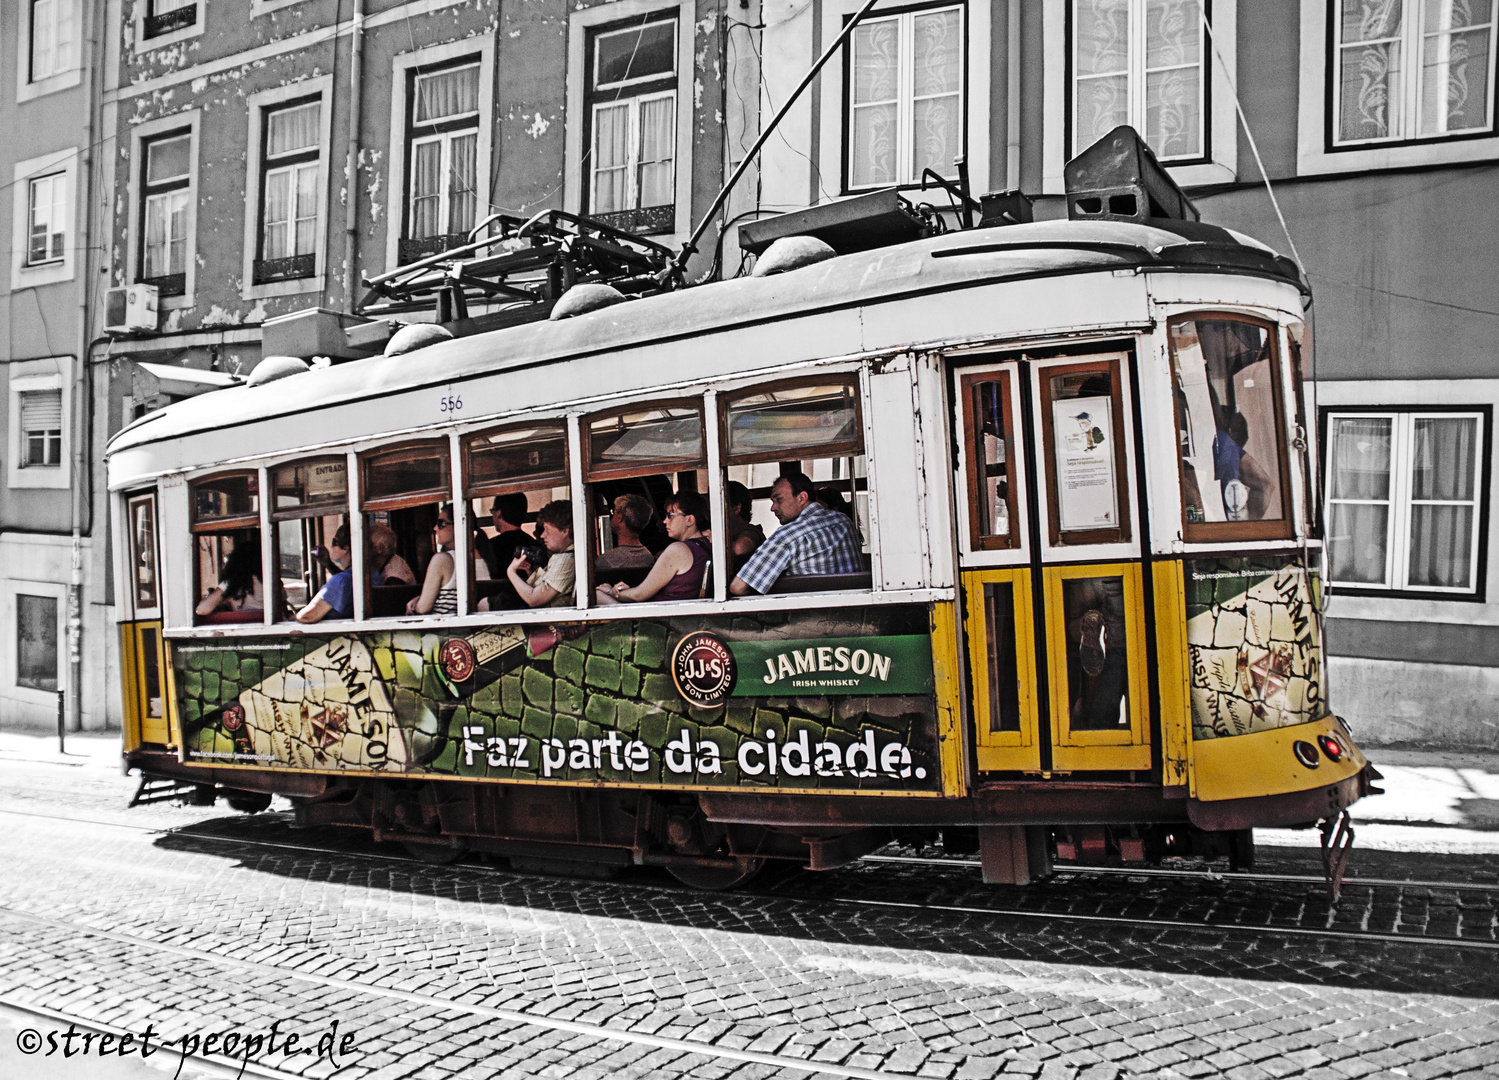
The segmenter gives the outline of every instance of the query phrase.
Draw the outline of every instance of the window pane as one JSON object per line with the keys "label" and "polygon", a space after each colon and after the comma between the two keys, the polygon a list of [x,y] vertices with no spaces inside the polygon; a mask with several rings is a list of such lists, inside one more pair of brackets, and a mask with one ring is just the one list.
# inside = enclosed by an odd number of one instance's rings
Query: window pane
{"label": "window pane", "polygon": [[1473,521],[1473,506],[1417,504],[1411,507],[1409,585],[1450,588],[1471,588]]}
{"label": "window pane", "polygon": [[675,124],[675,97],[661,97],[640,102],[639,196],[637,202],[642,207],[668,205],[674,202],[674,193],[672,189]]}
{"label": "window pane", "polygon": [[1416,500],[1473,500],[1475,491],[1478,420],[1472,417],[1418,418],[1414,421],[1414,443],[1412,449],[1412,498]]}
{"label": "window pane", "polygon": [[1013,586],[1010,582],[984,584],[985,624],[988,650],[990,711],[989,732],[1012,732],[1020,730],[1020,717]]}
{"label": "window pane", "polygon": [[1062,582],[1067,645],[1066,652],[1070,728],[1074,730],[1120,730],[1129,727],[1126,694],[1128,672],[1125,593],[1123,577],[1070,578]]}
{"label": "window pane", "polygon": [[320,103],[313,102],[273,112],[267,116],[267,155],[274,156],[314,148],[318,145]]}
{"label": "window pane", "polygon": [[1330,496],[1334,499],[1354,499],[1387,500],[1389,496],[1392,421],[1388,418],[1336,418],[1332,424],[1331,440]]}
{"label": "window pane", "polygon": [[1079,150],[1086,149],[1116,127],[1128,122],[1128,80],[1126,75],[1083,78],[1076,83],[1076,145]]}
{"label": "window pane", "polygon": [[1057,501],[1056,519],[1059,533],[1120,528],[1119,484],[1113,440],[1122,436],[1113,429],[1115,385],[1110,371],[1095,369],[1069,372],[1049,377],[1048,387],[1051,404],[1052,451]]}
{"label": "window pane", "polygon": [[897,96],[899,53],[899,23],[896,18],[860,24],[854,31],[853,88],[853,103],[858,104],[893,100]]}
{"label": "window pane", "polygon": [[288,249],[289,231],[288,225],[291,212],[291,188],[292,170],[282,169],[269,173],[266,178],[265,195],[265,235],[263,239],[263,257],[267,259],[280,259],[290,254]]}
{"label": "window pane", "polygon": [[1274,384],[1279,374],[1269,332],[1263,327],[1234,320],[1195,319],[1172,322],[1171,331],[1177,383],[1176,409],[1183,478],[1184,515],[1187,522],[1239,522],[1283,520],[1284,512],[1280,462],[1282,420]]}
{"label": "window pane", "polygon": [[[1427,35],[1423,41],[1421,135],[1427,135],[1487,128],[1490,123],[1489,59],[1492,27],[1459,33]],[[1466,5],[1449,3],[1441,6],[1449,16],[1458,13]],[[1428,15],[1427,29],[1432,28],[1434,15]]]}
{"label": "window pane", "polygon": [[328,458],[279,466],[273,473],[274,487],[274,499],[273,514],[311,506],[347,505],[347,464],[344,458]]}
{"label": "window pane", "polygon": [[913,105],[913,178],[920,178],[924,169],[930,168],[939,175],[952,176],[961,141],[961,120],[959,114],[959,98],[956,94],[943,97],[915,101]]}
{"label": "window pane", "polygon": [[594,113],[594,189],[591,207],[594,212],[603,213],[626,209],[628,197],[629,102],[597,107]]}
{"label": "window pane", "polygon": [[986,381],[973,385],[974,431],[979,442],[967,449],[978,468],[978,506],[974,509],[978,515],[979,536],[1009,539],[1012,535],[1011,493],[1008,488],[1009,451],[1003,408],[1004,385],[998,381]]}
{"label": "window pane", "polygon": [[31,65],[30,78],[35,81],[53,74],[55,0],[33,0],[31,23]]}
{"label": "window pane", "polygon": [[1379,504],[1335,503],[1331,505],[1328,541],[1332,581],[1366,584],[1385,584],[1385,573],[1389,507]]}
{"label": "window pane", "polygon": [[1355,46],[1340,51],[1341,106],[1340,111],[1340,137],[1345,140],[1384,138],[1398,133],[1398,110],[1403,92],[1400,43],[1396,41]]}
{"label": "window pane", "polygon": [[1342,41],[1346,43],[1359,42],[1397,37],[1402,31],[1404,0],[1382,0],[1372,3],[1367,0],[1342,0]]}
{"label": "window pane", "polygon": [[1200,65],[1202,40],[1201,17],[1197,0],[1147,0],[1145,18],[1146,69],[1188,65]]}
{"label": "window pane", "polygon": [[317,218],[317,184],[320,170],[316,163],[308,163],[297,167],[295,171],[297,196],[296,203],[294,255],[306,255],[314,253]]}
{"label": "window pane", "polygon": [[186,216],[188,203],[188,192],[174,191],[166,194],[148,197],[146,208],[146,228],[145,277],[156,277],[185,271]]}
{"label": "window pane", "polygon": [[449,208],[448,223],[445,232],[451,233],[468,232],[474,226],[476,201],[476,165],[477,133],[453,135],[450,145]]}
{"label": "window pane", "polygon": [[430,122],[477,111],[479,91],[479,66],[472,66],[419,76],[415,79],[414,120],[418,123]]}
{"label": "window pane", "polygon": [[215,478],[193,485],[194,522],[207,522],[258,514],[258,476],[254,473],[240,473]]}
{"label": "window pane", "polygon": [[154,501],[148,497],[130,501],[129,509],[131,542],[132,582],[136,607],[153,609],[157,603],[157,572],[155,540]]}
{"label": "window pane", "polygon": [[469,439],[469,482],[471,490],[482,486],[523,482],[536,483],[549,480],[565,484],[567,479],[565,430],[559,426],[476,435]]}
{"label": "window pane", "polygon": [[960,13],[955,9],[928,14],[918,15],[913,18],[913,89],[917,97],[958,92],[960,88],[962,38]]}
{"label": "window pane", "polygon": [[600,34],[595,40],[595,88],[641,78],[670,75],[675,69],[676,22],[672,20],[649,24],[643,27]]}
{"label": "window pane", "polygon": [[1200,156],[1201,111],[1200,106],[1200,69],[1195,67],[1148,73],[1146,81],[1146,141],[1160,159]]}
{"label": "window pane", "polygon": [[731,460],[765,459],[788,460],[811,456],[824,448],[854,446],[863,447],[853,386],[845,385],[803,386],[753,394],[732,400],[727,409],[727,452]]}
{"label": "window pane", "polygon": [[446,495],[448,487],[448,447],[444,444],[435,446],[413,447],[368,455],[364,461],[365,501],[428,491]]}
{"label": "window pane", "polygon": [[592,468],[604,470],[641,464],[662,463],[686,464],[699,462],[704,458],[702,420],[698,410],[679,408],[661,408],[642,412],[605,417],[590,422],[590,464]]}
{"label": "window pane", "polygon": [[1075,9],[1076,69],[1079,76],[1126,72],[1128,68],[1129,36],[1129,0],[1078,0]]}
{"label": "window pane", "polygon": [[896,105],[891,104],[858,107],[854,110],[851,161],[852,184],[856,187],[891,184],[896,182],[895,169],[897,146]]}
{"label": "window pane", "polygon": [[58,689],[58,600],[54,597],[35,596],[17,593],[16,598],[17,648],[17,685],[37,690],[54,691]]}
{"label": "window pane", "polygon": [[438,235],[439,230],[442,144],[439,139],[413,145],[412,214],[410,232],[412,239]]}
{"label": "window pane", "polygon": [[190,135],[185,134],[155,141],[147,145],[146,179],[149,184],[188,176],[189,171],[190,155]]}

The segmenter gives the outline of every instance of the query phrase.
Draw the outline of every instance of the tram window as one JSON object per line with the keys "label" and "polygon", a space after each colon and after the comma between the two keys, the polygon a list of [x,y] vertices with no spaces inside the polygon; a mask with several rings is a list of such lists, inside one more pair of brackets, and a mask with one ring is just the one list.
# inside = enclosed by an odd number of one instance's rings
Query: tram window
{"label": "tram window", "polygon": [[246,471],[209,478],[192,485],[192,530],[194,535],[195,619],[197,623],[259,622],[264,614],[260,540],[258,473]]}
{"label": "tram window", "polygon": [[155,497],[151,493],[130,498],[127,511],[130,527],[130,544],[131,580],[133,592],[133,607],[137,612],[155,609],[158,605],[155,506]]}
{"label": "tram window", "polygon": [[[630,406],[627,410],[589,418],[586,422],[588,445],[585,472],[587,505],[593,533],[586,541],[592,550],[590,586],[635,588],[645,581],[660,554],[673,542],[668,532],[668,503],[679,493],[706,493],[707,479],[702,409],[699,401]],[[705,520],[699,524],[704,536],[711,536],[711,525]],[[711,567],[703,566],[703,581],[711,582]],[[679,583],[675,591],[691,591]]]}
{"label": "tram window", "polygon": [[526,607],[508,578],[508,569],[516,557],[527,552],[536,563],[546,562],[545,546],[540,542],[536,513],[549,502],[570,500],[566,428],[561,422],[481,432],[467,438],[464,445],[470,520],[474,523],[473,542],[469,547],[471,594],[475,610],[500,610]]}
{"label": "tram window", "polygon": [[1187,317],[1170,323],[1185,540],[1206,540],[1274,537],[1287,534],[1284,458],[1284,427],[1280,390],[1280,372],[1273,327],[1239,318]]}
{"label": "tram window", "polygon": [[1129,539],[1124,444],[1127,434],[1122,415],[1118,360],[1109,357],[1042,369],[1040,382],[1045,443],[1049,450],[1045,458],[1046,474],[1052,497],[1049,527],[1050,543],[1072,545],[1123,542]]}
{"label": "tram window", "polygon": [[[868,486],[857,383],[851,376],[760,387],[725,399],[724,417],[728,539],[736,591],[796,591],[870,587],[869,560]],[[826,572],[796,571],[803,554],[777,545],[768,548],[761,565],[755,566],[754,555],[777,531],[800,514],[787,512],[801,501],[787,491],[777,503],[777,480],[804,474],[813,486],[807,503],[847,517],[853,527],[843,549],[820,561]],[[771,569],[770,559],[785,566],[783,570]],[[741,510],[747,502],[748,517]]]}
{"label": "tram window", "polygon": [[347,461],[341,456],[287,464],[273,470],[274,503],[272,509],[276,575],[275,609],[277,621],[288,621],[311,600],[338,568],[328,556],[328,545],[339,528],[348,522]]}
{"label": "tram window", "polygon": [[1017,518],[1015,501],[1016,482],[1015,445],[1013,439],[1013,408],[1008,374],[1002,372],[988,372],[964,376],[960,383],[964,403],[964,435],[967,453],[971,543],[976,550],[1009,549],[1018,545],[1021,531]]}
{"label": "tram window", "polygon": [[990,732],[1014,732],[1020,730],[1019,680],[1015,617],[1014,586],[1012,582],[991,582],[983,585],[988,653],[990,714],[989,727]]}
{"label": "tram window", "polygon": [[367,612],[373,618],[404,616],[420,596],[429,571],[437,575],[437,593],[430,611],[450,615],[458,610],[453,559],[434,560],[439,553],[452,551],[456,546],[451,505],[449,445],[446,441],[434,441],[371,452],[362,457],[362,510],[364,517]]}
{"label": "tram window", "polygon": [[1120,575],[1088,578],[1072,578],[1062,581],[1063,605],[1067,637],[1066,661],[1070,727],[1074,730],[1102,731],[1127,729],[1129,725],[1127,694],[1128,674],[1125,591],[1124,579]]}

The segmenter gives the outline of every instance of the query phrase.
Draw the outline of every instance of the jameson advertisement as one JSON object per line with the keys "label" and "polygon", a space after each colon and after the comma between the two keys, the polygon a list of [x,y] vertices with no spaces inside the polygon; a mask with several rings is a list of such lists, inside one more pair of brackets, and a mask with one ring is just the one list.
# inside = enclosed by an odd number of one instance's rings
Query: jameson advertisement
{"label": "jameson advertisement", "polygon": [[928,613],[919,605],[829,611],[470,629],[439,633],[403,631],[171,643],[186,761],[206,765],[254,765],[317,771],[555,781],[882,791],[936,791],[939,784]]}
{"label": "jameson advertisement", "polygon": [[1194,739],[1203,740],[1292,726],[1320,719],[1325,714],[1321,660],[1321,585],[1317,573],[1284,557],[1193,559],[1186,561],[1186,610]]}

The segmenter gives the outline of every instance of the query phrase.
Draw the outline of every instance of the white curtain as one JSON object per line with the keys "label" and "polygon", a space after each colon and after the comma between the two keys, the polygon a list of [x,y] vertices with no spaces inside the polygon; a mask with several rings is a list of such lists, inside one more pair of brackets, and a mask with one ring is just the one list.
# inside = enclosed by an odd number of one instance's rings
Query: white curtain
{"label": "white curtain", "polygon": [[675,96],[664,96],[641,101],[639,105],[639,176],[637,206],[642,207],[669,205],[674,202],[673,180],[674,174]]}
{"label": "white curtain", "polygon": [[1415,418],[1413,431],[1409,585],[1460,588],[1470,588],[1476,481],[1475,468],[1478,421],[1473,417]]}
{"label": "white curtain", "polygon": [[1079,151],[1091,145],[1116,126],[1129,122],[1129,86],[1130,0],[1078,0],[1074,10],[1075,59],[1075,146]]}
{"label": "white curtain", "polygon": [[272,157],[316,147],[319,141],[320,103],[314,102],[273,112],[268,115],[267,145],[266,150],[268,156]]}
{"label": "white curtain", "polygon": [[1145,137],[1154,152],[1163,159],[1197,156],[1201,153],[1200,137],[1201,127],[1202,34],[1201,15],[1197,0],[1147,0],[1145,11]]}
{"label": "white curtain", "polygon": [[1385,584],[1390,512],[1392,422],[1388,417],[1337,418],[1332,425],[1331,441],[1329,550],[1333,582]]}
{"label": "white curtain", "polygon": [[477,132],[452,135],[450,144],[449,206],[446,232],[451,233],[467,232],[472,229],[475,221]]}
{"label": "white curtain", "polygon": [[925,168],[931,168],[940,175],[950,175],[961,144],[960,96],[961,90],[962,28],[961,13],[955,9],[913,17],[913,156],[911,179],[917,180]]}
{"label": "white curtain", "polygon": [[433,139],[413,145],[412,185],[411,238],[418,239],[438,235],[440,228],[440,210],[442,167],[442,143],[440,139]]}
{"label": "white curtain", "polygon": [[477,64],[465,67],[417,77],[414,115],[416,123],[425,123],[477,111],[479,92],[479,69]]}
{"label": "white curtain", "polygon": [[145,277],[152,278],[185,271],[185,247],[188,194],[187,190],[177,190],[148,197],[146,208],[146,226]]}
{"label": "white curtain", "polygon": [[1422,70],[1422,112],[1420,129],[1423,136],[1488,127],[1490,106],[1489,63],[1493,31],[1493,0],[1425,0]]}
{"label": "white curtain", "polygon": [[628,199],[629,101],[597,106],[594,112],[593,181],[593,196],[590,204],[592,212],[605,213],[626,209]]}
{"label": "white curtain", "polygon": [[280,169],[267,174],[265,188],[265,231],[262,248],[264,259],[281,259],[291,254],[288,245],[291,211],[292,169]]}
{"label": "white curtain", "polygon": [[897,124],[899,72],[899,18],[890,18],[862,24],[854,32],[852,71],[852,112],[851,183],[857,187],[896,183],[898,136]]}

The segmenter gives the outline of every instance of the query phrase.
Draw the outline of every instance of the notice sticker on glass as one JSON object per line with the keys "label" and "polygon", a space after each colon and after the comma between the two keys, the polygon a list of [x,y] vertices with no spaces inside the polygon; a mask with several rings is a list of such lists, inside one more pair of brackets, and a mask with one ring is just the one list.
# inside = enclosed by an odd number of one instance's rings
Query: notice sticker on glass
{"label": "notice sticker on glass", "polygon": [[1059,508],[1059,528],[1061,532],[1117,528],[1118,524],[1111,399],[1107,396],[1053,400],[1053,432]]}

